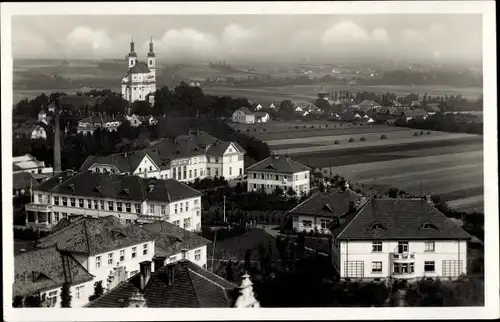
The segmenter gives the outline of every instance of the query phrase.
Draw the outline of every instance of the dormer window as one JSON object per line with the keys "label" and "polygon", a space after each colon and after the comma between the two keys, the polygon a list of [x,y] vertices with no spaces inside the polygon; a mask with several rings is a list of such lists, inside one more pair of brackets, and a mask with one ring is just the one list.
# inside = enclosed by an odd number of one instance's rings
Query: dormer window
{"label": "dormer window", "polygon": [[124,189],[123,188],[123,192],[127,195],[130,195],[130,189],[126,189],[128,188]]}
{"label": "dormer window", "polygon": [[375,230],[384,230],[387,228],[379,222],[374,222],[370,225],[370,229]]}
{"label": "dormer window", "polygon": [[75,187],[74,184],[70,184],[69,187],[72,191],[75,191]]}
{"label": "dormer window", "polygon": [[334,213],[333,207],[329,204],[325,204],[323,208],[323,209],[328,211],[332,213]]}
{"label": "dormer window", "polygon": [[435,225],[430,222],[427,222],[423,223],[419,229],[431,229],[438,230],[438,229]]}

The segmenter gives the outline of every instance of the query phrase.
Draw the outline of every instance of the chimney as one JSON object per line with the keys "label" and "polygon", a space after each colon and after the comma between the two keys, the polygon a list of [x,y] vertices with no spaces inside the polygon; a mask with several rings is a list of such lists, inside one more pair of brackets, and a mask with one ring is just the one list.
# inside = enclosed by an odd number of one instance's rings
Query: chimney
{"label": "chimney", "polygon": [[182,259],[186,259],[187,257],[187,249],[182,249],[181,253],[182,251]]}
{"label": "chimney", "polygon": [[60,129],[60,112],[56,109],[54,115],[54,152],[53,159],[54,157],[54,166],[53,171],[55,175],[59,174],[61,171],[61,157],[60,136],[61,136]]}
{"label": "chimney", "polygon": [[62,183],[63,179],[62,177],[58,177],[58,183]]}
{"label": "chimney", "polygon": [[164,266],[165,260],[165,258],[163,257],[156,257],[153,259],[154,265],[154,271],[157,272],[160,268]]}
{"label": "chimney", "polygon": [[175,281],[175,263],[173,264],[169,264],[167,267],[167,271],[168,275],[167,284],[169,286],[173,286]]}
{"label": "chimney", "polygon": [[148,186],[149,190],[149,192],[153,192],[151,191],[155,188],[155,184],[152,182],[150,182]]}
{"label": "chimney", "polygon": [[150,279],[151,275],[151,266],[152,262],[150,261],[144,261],[139,263],[140,267],[140,292],[143,293]]}

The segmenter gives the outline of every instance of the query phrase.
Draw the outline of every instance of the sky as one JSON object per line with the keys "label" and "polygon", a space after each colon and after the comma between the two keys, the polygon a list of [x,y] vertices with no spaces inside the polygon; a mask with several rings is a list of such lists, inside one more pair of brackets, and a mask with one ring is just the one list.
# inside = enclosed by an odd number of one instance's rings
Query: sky
{"label": "sky", "polygon": [[146,56],[150,36],[154,41],[158,61],[172,61],[230,59],[271,59],[291,57],[376,57],[480,61],[482,56],[482,28],[481,15],[465,14],[440,14],[326,15],[193,15],[77,16],[12,16],[13,58],[83,58],[124,59],[129,50],[129,42],[133,36],[136,42],[135,49],[139,56]]}

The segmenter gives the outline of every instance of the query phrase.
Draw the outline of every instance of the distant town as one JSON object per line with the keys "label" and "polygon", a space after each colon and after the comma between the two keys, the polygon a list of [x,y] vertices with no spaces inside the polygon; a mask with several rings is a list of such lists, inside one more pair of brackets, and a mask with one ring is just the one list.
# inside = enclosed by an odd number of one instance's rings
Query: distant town
{"label": "distant town", "polygon": [[[424,64],[390,70],[373,67],[281,67],[272,76],[256,67],[236,67],[222,59],[207,63],[207,77],[184,76],[186,65],[159,66],[151,37],[147,53],[136,52],[135,39],[130,42],[126,60],[100,64],[98,69],[108,71],[109,77],[75,81],[55,73],[16,81],[14,86],[37,89],[37,94],[16,101],[13,111],[13,181],[15,272],[13,307],[157,308],[178,307],[311,307],[484,306],[484,236],[482,95],[462,95],[460,88],[482,86],[482,76],[476,72],[457,73]],[[431,90],[444,84],[455,86],[455,95]],[[60,61],[54,70],[69,70],[79,62]]]}

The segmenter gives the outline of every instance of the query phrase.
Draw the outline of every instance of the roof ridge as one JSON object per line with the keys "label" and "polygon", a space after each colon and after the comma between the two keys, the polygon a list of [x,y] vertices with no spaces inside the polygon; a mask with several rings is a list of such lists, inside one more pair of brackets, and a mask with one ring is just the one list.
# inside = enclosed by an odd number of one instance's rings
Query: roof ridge
{"label": "roof ridge", "polygon": [[338,239],[342,234],[352,223],[361,212],[366,208],[369,203],[373,202],[374,198],[372,197],[371,197],[368,202],[367,202],[363,205],[361,209],[357,210],[357,212],[356,214],[351,220],[337,236],[336,238]]}
{"label": "roof ridge", "polygon": [[291,213],[297,209],[297,208],[301,206],[306,202],[314,197],[318,196],[320,193],[321,192],[317,192],[305,200],[303,201],[295,207],[288,212]]}
{"label": "roof ridge", "polygon": [[247,170],[250,170],[254,167],[258,165],[263,162],[272,157],[273,156],[267,156],[269,157],[265,158],[262,160],[248,167]]}
{"label": "roof ridge", "polygon": [[[85,218],[86,217],[79,217],[79,218],[75,220],[72,223],[71,220],[68,226],[61,228],[61,229],[54,232],[52,232],[48,235],[38,239],[36,242],[42,242],[46,240],[50,237],[60,233],[70,228],[70,227],[74,227],[72,226]],[[68,218],[67,220],[69,220]]]}
{"label": "roof ridge", "polygon": [[85,238],[86,238],[86,242],[87,246],[88,254],[92,253],[91,252],[90,246],[88,233],[87,229],[86,220],[83,221],[83,222]]}
{"label": "roof ridge", "polygon": [[[188,267],[187,268],[188,270],[199,276],[217,286],[221,288],[224,292],[226,299],[228,300],[227,296],[225,293],[226,288],[218,283],[204,276]],[[217,275],[208,271],[207,271],[208,273],[213,275],[217,277],[218,278],[222,278]],[[236,288],[236,285],[235,286]]]}

